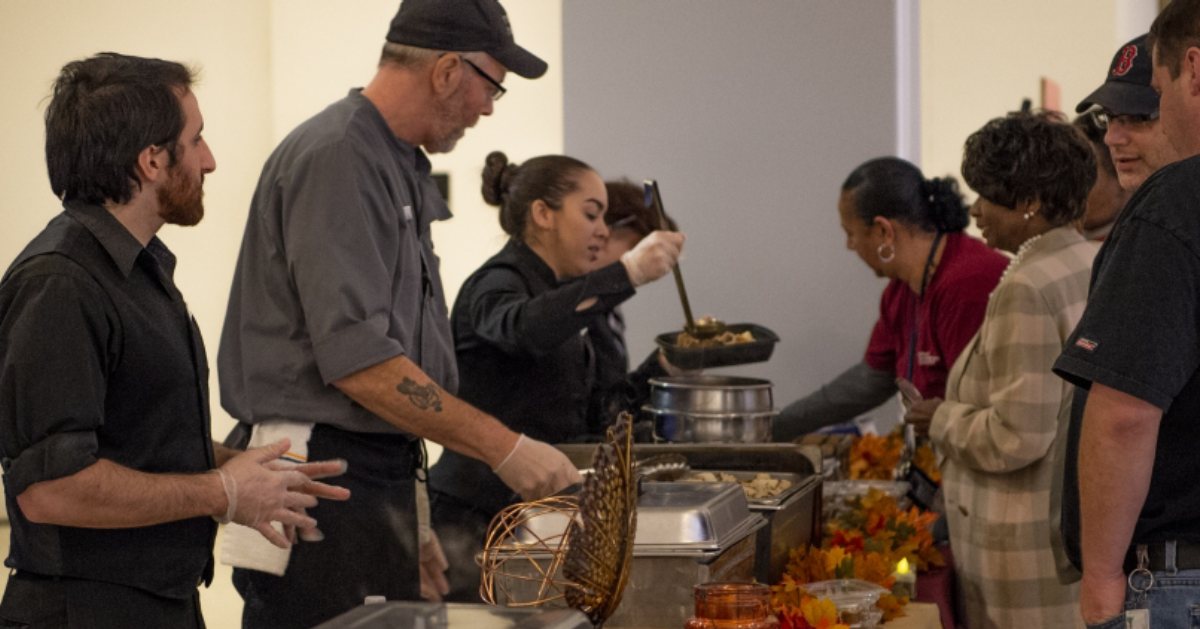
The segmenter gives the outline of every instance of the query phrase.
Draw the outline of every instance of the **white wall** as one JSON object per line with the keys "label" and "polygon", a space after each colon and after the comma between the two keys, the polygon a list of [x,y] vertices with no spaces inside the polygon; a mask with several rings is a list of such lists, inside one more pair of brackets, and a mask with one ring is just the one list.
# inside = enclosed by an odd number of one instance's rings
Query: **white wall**
{"label": "white wall", "polygon": [[[99,1],[89,0],[6,0],[0,4],[0,58],[6,59],[0,77],[0,139],[0,190],[4,191],[0,237],[0,265],[6,268],[32,236],[62,209],[50,191],[44,163],[42,114],[53,80],[64,63],[106,50],[176,60],[201,70],[195,90],[205,119],[205,135],[215,154],[218,169],[205,180],[206,217],[197,227],[187,228],[168,226],[159,235],[179,257],[176,279],[206,337],[212,366],[245,211],[263,155],[269,147],[270,69],[267,62],[268,7],[266,3],[235,0],[181,0],[169,3],[146,0]],[[222,437],[232,423],[216,421],[213,433]],[[214,371],[211,390],[217,391]]]}
{"label": "white wall", "polygon": [[[1116,44],[1119,45],[1147,32],[1159,10],[1159,0],[1116,0],[1114,16]],[[1116,53],[1116,45],[1112,52]]]}
{"label": "white wall", "polygon": [[[883,285],[845,246],[836,211],[837,188],[848,173],[865,159],[898,152],[899,88],[895,7],[872,0],[825,0],[799,3],[755,0],[733,3],[710,0],[610,0],[604,4],[571,0],[564,7],[566,150],[596,166],[603,174],[658,179],[666,207],[688,236],[682,268],[695,315],[710,314],[731,322],[754,322],[774,330],[782,339],[769,362],[714,371],[771,379],[778,405],[786,404],[861,360]],[[681,327],[684,315],[670,277],[640,290],[624,307],[631,358],[638,361],[652,350],[654,335]]]}
{"label": "white wall", "polygon": [[927,176],[951,174],[959,178],[963,143],[969,134],[981,127],[987,120],[1018,108],[1024,97],[1039,105],[1039,77],[1046,76],[1058,82],[1062,90],[1062,108],[1072,117],[1077,103],[1103,82],[1109,62],[1119,45],[1146,31],[1157,12],[1155,0],[1012,0],[1008,2],[964,2],[960,0],[921,0],[921,161]]}

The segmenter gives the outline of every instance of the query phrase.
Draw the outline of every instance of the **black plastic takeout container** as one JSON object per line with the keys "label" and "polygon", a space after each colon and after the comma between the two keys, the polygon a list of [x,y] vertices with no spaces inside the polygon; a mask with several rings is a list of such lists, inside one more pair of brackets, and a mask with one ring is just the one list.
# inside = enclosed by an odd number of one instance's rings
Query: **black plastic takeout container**
{"label": "black plastic takeout container", "polygon": [[680,331],[671,332],[658,335],[655,340],[664,353],[667,360],[676,367],[683,369],[700,369],[762,362],[769,359],[779,338],[774,332],[760,325],[749,323],[727,324],[726,330],[735,334],[747,331],[751,333],[755,340],[749,343],[684,348],[675,343]]}

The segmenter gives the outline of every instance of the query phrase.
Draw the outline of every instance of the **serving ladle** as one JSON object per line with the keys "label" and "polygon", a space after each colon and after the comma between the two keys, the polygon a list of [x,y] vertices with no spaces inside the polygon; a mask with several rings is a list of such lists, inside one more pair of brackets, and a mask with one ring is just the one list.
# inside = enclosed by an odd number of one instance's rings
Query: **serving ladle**
{"label": "serving ladle", "polygon": [[[685,317],[685,332],[699,340],[711,338],[722,334],[726,328],[725,323],[720,320],[710,316],[694,319],[681,271],[680,264],[676,263],[672,269]],[[644,181],[645,202],[655,210],[658,220],[658,229],[666,231],[672,231],[666,216],[656,180],[648,179]]]}

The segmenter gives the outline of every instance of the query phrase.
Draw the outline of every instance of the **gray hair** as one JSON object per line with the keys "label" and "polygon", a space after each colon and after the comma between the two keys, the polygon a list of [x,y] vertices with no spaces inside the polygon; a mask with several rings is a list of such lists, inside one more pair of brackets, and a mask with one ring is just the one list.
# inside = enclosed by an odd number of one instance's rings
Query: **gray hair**
{"label": "gray hair", "polygon": [[419,67],[435,59],[445,53],[441,51],[390,42],[386,42],[382,49],[379,65],[390,64],[410,68]]}

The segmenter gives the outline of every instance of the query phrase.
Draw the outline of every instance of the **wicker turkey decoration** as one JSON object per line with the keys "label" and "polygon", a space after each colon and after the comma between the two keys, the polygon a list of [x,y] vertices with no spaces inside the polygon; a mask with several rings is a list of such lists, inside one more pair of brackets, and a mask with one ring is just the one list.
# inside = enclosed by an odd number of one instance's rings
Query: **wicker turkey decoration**
{"label": "wicker turkey decoration", "polygon": [[[636,526],[637,482],[632,453],[632,417],[622,413],[595,452],[592,463],[593,473],[586,478],[579,496],[557,496],[506,507],[492,522],[480,561],[482,569],[481,594],[486,602],[513,607],[529,607],[549,605],[563,600],[586,615],[599,627],[617,609],[630,572]],[[567,522],[563,527],[550,526],[545,533],[540,525],[547,517]]]}
{"label": "wicker turkey decoration", "polygon": [[580,502],[580,526],[576,527],[570,540],[564,565],[564,573],[568,581],[566,596],[568,604],[586,614],[597,625],[602,624],[617,608],[629,577],[636,529],[637,483],[632,452],[632,417],[627,413],[622,413],[613,427],[609,428],[606,441],[598,447],[593,462],[593,472],[585,480]]}

